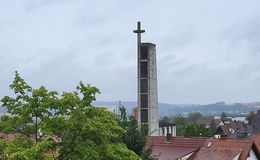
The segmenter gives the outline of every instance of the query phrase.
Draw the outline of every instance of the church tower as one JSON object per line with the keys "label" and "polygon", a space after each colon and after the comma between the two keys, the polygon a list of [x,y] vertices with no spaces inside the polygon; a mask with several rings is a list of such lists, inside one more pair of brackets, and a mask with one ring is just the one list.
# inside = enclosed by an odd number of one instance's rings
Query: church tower
{"label": "church tower", "polygon": [[137,30],[134,30],[134,33],[137,33],[137,53],[138,59],[137,63],[138,69],[137,73],[138,81],[137,83],[138,87],[137,92],[138,90],[137,105],[137,114],[138,112],[137,118],[139,126],[143,124],[147,124],[148,126],[148,135],[151,136],[159,136],[159,132],[158,111],[158,104],[157,81],[157,77],[156,54],[156,48],[155,44],[149,43],[142,43],[141,40],[141,33],[145,33],[145,30],[141,30],[141,24],[139,21],[137,24]]}

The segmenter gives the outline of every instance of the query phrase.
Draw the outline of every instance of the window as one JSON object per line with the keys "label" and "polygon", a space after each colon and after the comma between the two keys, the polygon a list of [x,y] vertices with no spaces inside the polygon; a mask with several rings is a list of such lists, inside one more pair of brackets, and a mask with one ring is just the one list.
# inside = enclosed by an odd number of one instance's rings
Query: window
{"label": "window", "polygon": [[146,94],[141,94],[141,108],[148,108],[148,95]]}
{"label": "window", "polygon": [[148,123],[148,109],[141,109],[141,123]]}
{"label": "window", "polygon": [[141,50],[140,53],[141,51],[140,55],[140,59],[143,60],[147,60],[148,58],[148,47],[146,46],[141,46]]}
{"label": "window", "polygon": [[141,93],[148,93],[148,80],[146,79],[141,79],[141,85],[140,83],[141,87],[140,85],[141,89]]}
{"label": "window", "polygon": [[147,78],[148,76],[148,66],[146,61],[144,62],[140,62],[140,74],[141,78]]}
{"label": "window", "polygon": [[235,131],[231,128],[229,128],[230,133],[233,134]]}
{"label": "window", "polygon": [[210,141],[207,146],[207,147],[211,147],[211,146],[213,142]]}

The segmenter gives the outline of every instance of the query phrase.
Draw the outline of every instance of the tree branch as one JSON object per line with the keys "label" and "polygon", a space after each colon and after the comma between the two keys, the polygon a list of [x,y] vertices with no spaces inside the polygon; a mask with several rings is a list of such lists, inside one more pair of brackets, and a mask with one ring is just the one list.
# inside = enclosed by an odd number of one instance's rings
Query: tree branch
{"label": "tree branch", "polygon": [[59,156],[54,159],[57,160],[61,160],[63,155],[67,154],[69,153],[66,153],[68,149],[69,148],[70,148],[76,139],[80,134],[82,130],[82,129],[81,127],[79,131],[72,140],[71,142],[63,151]]}

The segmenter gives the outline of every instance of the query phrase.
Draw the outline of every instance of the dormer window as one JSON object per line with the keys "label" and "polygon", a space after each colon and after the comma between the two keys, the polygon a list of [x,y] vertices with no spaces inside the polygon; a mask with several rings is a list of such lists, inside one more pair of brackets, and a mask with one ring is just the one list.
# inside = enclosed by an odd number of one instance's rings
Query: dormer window
{"label": "dormer window", "polygon": [[171,134],[167,134],[166,137],[166,143],[171,143],[171,139],[172,135]]}
{"label": "dormer window", "polygon": [[235,131],[231,128],[229,128],[230,133],[233,134]]}
{"label": "dormer window", "polygon": [[210,141],[207,146],[208,148],[211,147],[211,146],[213,142]]}

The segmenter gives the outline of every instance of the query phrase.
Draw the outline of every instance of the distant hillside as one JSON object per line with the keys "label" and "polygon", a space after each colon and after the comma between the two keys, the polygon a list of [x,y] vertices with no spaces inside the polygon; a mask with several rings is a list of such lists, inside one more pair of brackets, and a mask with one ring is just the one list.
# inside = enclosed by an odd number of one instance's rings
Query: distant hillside
{"label": "distant hillside", "polygon": [[[260,109],[260,102],[246,103],[241,103],[227,104],[223,102],[219,102],[217,103],[204,105],[192,104],[175,104],[159,103],[159,110],[160,116],[166,116],[180,114],[185,116],[186,115],[191,112],[199,112],[203,114],[204,115],[219,115],[223,112],[230,114],[246,114],[250,112],[251,111],[255,111],[259,109]],[[133,108],[136,107],[136,102],[128,101],[126,102],[121,102],[122,105],[125,106],[128,113],[132,113]],[[110,107],[118,105],[118,102],[94,102],[93,105],[96,106],[105,106]]]}
{"label": "distant hillside", "polygon": [[[259,109],[260,109],[260,102],[244,103],[239,103],[227,104],[224,102],[220,102],[216,103],[204,105],[192,104],[175,104],[159,103],[159,113],[161,117],[164,116],[174,115],[179,114],[184,116],[191,112],[199,112],[203,114],[204,115],[219,115],[223,112],[230,114],[238,114],[236,115],[243,114],[241,115],[246,114],[250,112],[251,111],[255,111]],[[91,104],[98,107],[102,106],[109,107],[113,107],[118,105],[118,102],[108,101],[97,101],[99,102],[94,102]],[[133,110],[137,105],[136,102],[130,101],[125,101],[120,103],[124,106],[125,106],[127,113],[131,114]],[[0,107],[0,113],[6,113],[5,109]]]}
{"label": "distant hillside", "polygon": [[[179,110],[180,110],[180,112],[177,113],[180,113],[181,111],[181,108],[183,107],[187,107],[196,106],[198,105],[188,104],[171,104],[163,103],[159,103],[159,109],[160,115],[167,115],[167,113],[172,112],[176,109]],[[119,103],[120,102],[103,101],[100,101],[96,102],[91,103],[95,106],[103,106],[110,107],[117,106]],[[134,108],[137,106],[137,103],[133,101],[125,101],[120,103],[126,107],[127,113],[132,113]]]}
{"label": "distant hillside", "polygon": [[243,115],[248,113],[251,111],[255,111],[259,109],[260,109],[259,106],[260,103],[259,102],[247,103],[239,103],[227,104],[224,102],[219,102],[217,103],[205,105],[198,105],[197,107],[193,107],[191,108],[187,107],[188,110],[186,111],[192,111],[192,112],[196,111],[200,112],[205,115],[213,115],[220,114],[223,112],[231,114],[241,114]]}

